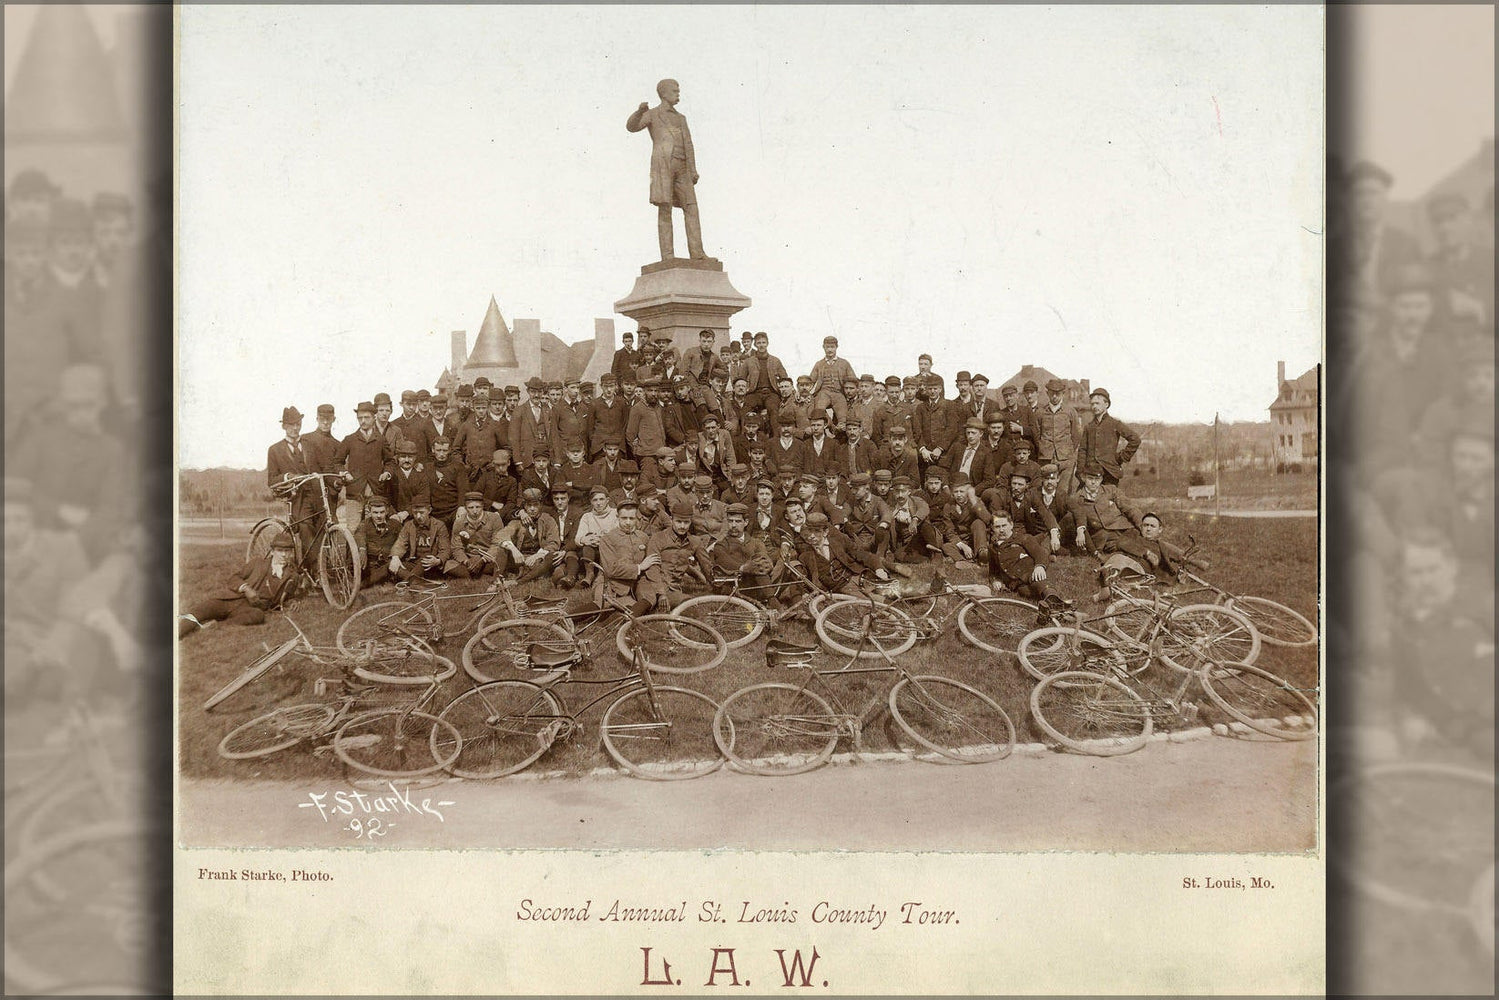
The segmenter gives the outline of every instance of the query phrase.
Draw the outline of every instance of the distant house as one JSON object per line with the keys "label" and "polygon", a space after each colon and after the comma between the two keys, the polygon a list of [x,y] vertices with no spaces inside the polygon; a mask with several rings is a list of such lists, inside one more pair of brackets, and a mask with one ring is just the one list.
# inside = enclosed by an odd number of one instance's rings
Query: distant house
{"label": "distant house", "polygon": [[[989,390],[988,396],[993,399],[1002,400],[1005,386],[1013,386],[1019,391],[1023,391],[1024,384],[1029,381],[1034,381],[1041,391],[1041,401],[1046,402],[1046,383],[1057,376],[1043,367],[1026,364],[1007,380]],[[1064,402],[1083,415],[1089,414],[1089,400],[1090,384],[1088,379],[1079,380],[1061,379],[1066,385]]]}
{"label": "distant house", "polygon": [[1277,467],[1316,465],[1319,460],[1318,414],[1319,400],[1319,366],[1314,366],[1294,380],[1286,380],[1285,362],[1277,362],[1278,394],[1269,407],[1274,456]]}
{"label": "distant house", "polygon": [[571,377],[597,382],[600,376],[610,369],[615,348],[613,319],[595,319],[594,338],[569,345],[550,332],[542,331],[538,319],[517,319],[512,332],[501,314],[496,299],[492,297],[471,350],[464,330],[452,331],[450,362],[436,381],[436,388],[453,392],[461,385],[472,385],[480,377],[488,378],[492,384],[521,386],[533,376],[548,381],[562,381]]}

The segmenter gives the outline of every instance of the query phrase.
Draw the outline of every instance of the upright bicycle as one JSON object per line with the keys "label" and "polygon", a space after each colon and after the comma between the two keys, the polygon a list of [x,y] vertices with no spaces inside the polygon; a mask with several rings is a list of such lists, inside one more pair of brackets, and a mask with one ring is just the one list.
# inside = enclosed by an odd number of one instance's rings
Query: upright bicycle
{"label": "upright bicycle", "polygon": [[[253,527],[247,547],[247,562],[265,555],[277,535],[289,531],[295,546],[295,565],[299,573],[320,586],[328,603],[339,610],[347,609],[357,596],[361,582],[359,551],[352,533],[336,520],[334,505],[330,498],[330,482],[339,478],[330,474],[309,473],[290,478],[272,487],[273,493],[287,504],[287,515],[264,518]],[[300,518],[294,517],[297,496],[309,485],[316,483],[319,504],[312,512]],[[303,532],[311,534],[310,550],[304,547]]]}

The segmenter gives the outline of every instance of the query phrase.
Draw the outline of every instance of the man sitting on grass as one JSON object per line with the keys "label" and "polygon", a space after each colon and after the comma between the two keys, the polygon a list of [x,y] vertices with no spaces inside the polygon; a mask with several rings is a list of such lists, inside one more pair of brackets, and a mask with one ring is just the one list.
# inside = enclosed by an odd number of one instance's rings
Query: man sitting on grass
{"label": "man sitting on grass", "polygon": [[179,639],[219,621],[248,626],[261,625],[267,621],[267,611],[278,608],[296,579],[296,574],[292,565],[295,559],[295,546],[291,535],[283,530],[273,541],[270,550],[264,555],[248,562],[220,588],[191,607],[189,612],[179,617],[178,635]]}
{"label": "man sitting on grass", "polygon": [[[400,537],[403,525],[389,516],[389,503],[385,496],[375,493],[366,501],[363,516],[354,534],[357,549],[360,556],[364,587],[369,587],[389,582],[391,575],[389,564],[392,552]],[[357,499],[348,501],[357,504]]]}
{"label": "man sitting on grass", "polygon": [[989,566],[992,588],[997,594],[1003,590],[1011,590],[1025,598],[1040,601],[1048,595],[1047,570],[1048,554],[1046,544],[1040,536],[1032,536],[1016,533],[1013,517],[1007,509],[993,512],[991,523],[992,530],[989,545]]}

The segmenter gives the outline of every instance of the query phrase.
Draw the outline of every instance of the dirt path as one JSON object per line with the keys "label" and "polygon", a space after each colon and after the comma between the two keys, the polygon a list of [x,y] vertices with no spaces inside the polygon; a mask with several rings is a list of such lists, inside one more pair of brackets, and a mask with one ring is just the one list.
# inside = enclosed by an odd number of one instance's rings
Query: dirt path
{"label": "dirt path", "polygon": [[[448,782],[410,791],[412,801],[445,802],[442,821],[405,812],[369,814],[393,824],[381,847],[706,848],[901,850],[1092,850],[1238,852],[1295,852],[1313,847],[1316,823],[1317,744],[1212,737],[1179,743],[1153,742],[1137,753],[1117,758],[1019,752],[1007,761],[974,767],[900,759],[831,764],[813,773],[787,778],[759,778],[723,771],[695,781],[654,783],[625,777],[514,778],[490,784]],[[189,845],[293,847],[358,846],[344,814],[321,818],[308,793],[348,791],[348,786],[184,780],[181,786],[182,843]],[[391,793],[369,785],[367,794]]]}

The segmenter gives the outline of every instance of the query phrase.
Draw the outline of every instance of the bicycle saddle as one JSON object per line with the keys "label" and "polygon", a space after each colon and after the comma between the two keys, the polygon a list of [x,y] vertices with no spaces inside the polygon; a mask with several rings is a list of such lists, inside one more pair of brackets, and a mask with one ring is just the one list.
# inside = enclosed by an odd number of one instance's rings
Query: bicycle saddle
{"label": "bicycle saddle", "polygon": [[818,647],[803,645],[780,639],[769,639],[766,645],[765,654],[767,665],[771,667],[800,666],[808,664]]}
{"label": "bicycle saddle", "polygon": [[527,653],[530,666],[539,669],[552,669],[569,665],[580,659],[580,653],[577,647],[542,643],[533,643],[528,648]]}

